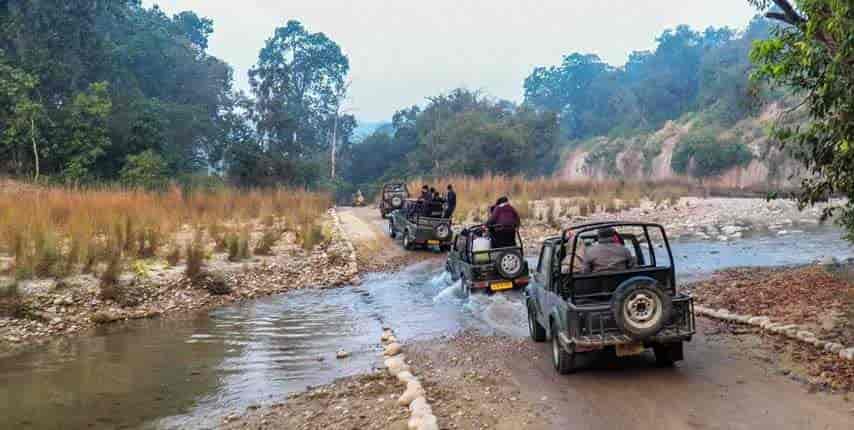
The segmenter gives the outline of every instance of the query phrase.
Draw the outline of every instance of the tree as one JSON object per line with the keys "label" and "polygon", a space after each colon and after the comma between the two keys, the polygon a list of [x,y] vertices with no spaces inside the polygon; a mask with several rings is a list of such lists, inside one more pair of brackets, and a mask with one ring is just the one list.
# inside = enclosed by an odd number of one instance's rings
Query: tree
{"label": "tree", "polygon": [[[72,181],[84,178],[116,180],[128,156],[150,149],[161,154],[172,173],[198,170],[219,161],[224,146],[221,114],[231,95],[232,71],[228,65],[205,52],[213,26],[211,20],[186,11],[170,17],[157,7],[145,8],[136,0],[93,1],[89,0],[11,0],[0,4],[0,63],[14,66],[14,74],[1,65],[0,77],[7,87],[21,88],[19,76],[31,77],[18,101],[2,100],[0,107],[0,132],[4,137],[0,154],[9,163],[0,163],[1,172],[19,175],[39,173],[64,176]],[[110,104],[108,114],[102,115],[97,110]],[[94,85],[103,85],[103,90],[94,89]]]}
{"label": "tree", "polygon": [[34,176],[38,181],[40,172],[40,162],[38,142],[40,138],[40,131],[36,124],[42,120],[43,106],[39,103],[31,99],[31,93],[39,82],[36,77],[6,63],[2,49],[0,51],[0,154],[5,154],[4,158],[13,164],[9,167],[19,174],[23,172],[25,163],[27,143],[31,144]]}
{"label": "tree", "polygon": [[751,59],[758,65],[753,77],[790,89],[803,100],[803,106],[809,114],[809,123],[804,126],[794,125],[782,117],[775,129],[775,135],[785,144],[795,147],[795,154],[813,174],[803,181],[799,201],[802,206],[813,204],[839,192],[849,198],[843,207],[832,207],[824,214],[828,216],[839,211],[841,224],[847,228],[849,240],[854,241],[854,91],[854,20],[854,7],[850,1],[820,0],[798,0],[793,3],[786,0],[750,0],[751,4],[766,12],[765,16],[784,24],[774,29],[774,37],[756,43],[751,53]]}
{"label": "tree", "polygon": [[96,162],[106,151],[110,144],[106,123],[112,108],[107,83],[93,83],[87,92],[77,94],[68,110],[68,114],[61,127],[64,135],[58,144],[54,144],[51,150],[51,154],[56,154],[58,159],[64,160],[62,174],[65,180],[73,183],[77,183],[95,178],[97,173],[92,170]]}
{"label": "tree", "polygon": [[337,44],[322,33],[309,33],[301,23],[291,20],[283,27],[277,28],[260,53],[258,62],[250,71],[250,83],[256,99],[256,119],[259,136],[266,146],[296,160],[307,158],[328,147],[331,134],[341,95],[345,93],[346,76],[349,71],[349,62]]}

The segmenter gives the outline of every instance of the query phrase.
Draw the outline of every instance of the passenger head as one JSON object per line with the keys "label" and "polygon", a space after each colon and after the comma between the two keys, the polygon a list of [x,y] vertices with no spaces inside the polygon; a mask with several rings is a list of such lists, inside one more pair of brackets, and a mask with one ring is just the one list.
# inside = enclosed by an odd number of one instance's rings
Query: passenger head
{"label": "passenger head", "polygon": [[453,185],[449,184],[447,186],[447,190],[449,191],[453,191]]}
{"label": "passenger head", "polygon": [[423,185],[421,189],[423,193],[424,192],[428,192],[429,191],[429,187],[427,185]]}
{"label": "passenger head", "polygon": [[604,243],[613,242],[617,236],[616,230],[610,227],[605,227],[607,228],[602,228],[597,231],[597,237],[599,243]]}

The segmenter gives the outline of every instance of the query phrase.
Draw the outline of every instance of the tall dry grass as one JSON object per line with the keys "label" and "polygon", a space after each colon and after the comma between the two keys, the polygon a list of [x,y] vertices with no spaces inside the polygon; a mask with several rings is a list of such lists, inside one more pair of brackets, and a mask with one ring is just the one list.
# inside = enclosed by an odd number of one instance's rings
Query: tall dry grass
{"label": "tall dry grass", "polygon": [[517,176],[488,175],[483,177],[456,176],[441,178],[411,180],[408,185],[410,190],[420,190],[422,185],[427,184],[444,192],[448,184],[452,184],[457,192],[457,206],[454,218],[463,219],[471,217],[480,222],[486,215],[488,209],[500,196],[507,196],[523,218],[527,218],[533,215],[529,202],[553,198],[577,198],[584,208],[591,211],[597,208],[612,208],[616,205],[630,206],[637,203],[643,198],[658,201],[673,199],[697,192],[692,182],[680,180],[658,181],[583,180],[569,181],[553,178],[539,178],[533,179]]}
{"label": "tall dry grass", "polygon": [[332,203],[331,195],[294,189],[242,190],[226,188],[208,191],[186,192],[177,187],[161,193],[124,189],[81,189],[57,188],[30,188],[0,192],[0,251],[14,257],[14,269],[18,278],[62,276],[81,271],[88,271],[112,261],[117,254],[123,259],[140,259],[169,255],[171,263],[197,232],[206,232],[209,240],[216,241],[217,235],[236,234],[240,240],[238,255],[244,258],[248,253],[247,223],[295,231],[299,237],[309,237],[313,242],[318,222]]}

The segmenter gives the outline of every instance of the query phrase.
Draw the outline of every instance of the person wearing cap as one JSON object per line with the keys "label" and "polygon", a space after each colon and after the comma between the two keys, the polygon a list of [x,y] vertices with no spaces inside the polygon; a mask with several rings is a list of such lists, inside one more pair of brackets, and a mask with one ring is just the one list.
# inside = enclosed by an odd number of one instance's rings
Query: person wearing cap
{"label": "person wearing cap", "polygon": [[634,267],[634,258],[626,247],[620,243],[616,230],[610,227],[602,228],[597,231],[597,243],[587,249],[583,258],[583,265],[585,273],[625,270]]}

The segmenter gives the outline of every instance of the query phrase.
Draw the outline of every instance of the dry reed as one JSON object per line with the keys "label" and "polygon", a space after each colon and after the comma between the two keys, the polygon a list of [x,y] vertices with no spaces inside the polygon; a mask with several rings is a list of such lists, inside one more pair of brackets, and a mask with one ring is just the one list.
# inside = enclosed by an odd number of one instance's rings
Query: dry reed
{"label": "dry reed", "polygon": [[[229,231],[245,231],[248,225],[282,219],[285,227],[294,230],[312,230],[331,204],[331,197],[326,194],[293,189],[243,190],[227,188],[201,192],[186,192],[177,187],[161,193],[115,188],[91,189],[51,187],[29,187],[18,190],[0,191],[0,253],[5,253],[15,258],[14,270],[17,278],[63,276],[79,271],[90,271],[110,262],[110,257],[118,252],[127,260],[169,256],[172,263],[176,261],[175,251],[185,247],[189,237],[200,231],[207,231],[212,241],[219,244]],[[249,253],[248,235],[247,231],[239,233],[236,257],[245,258]]]}

